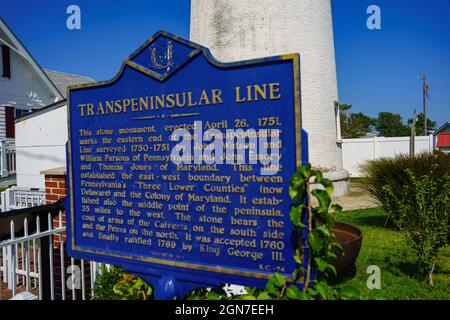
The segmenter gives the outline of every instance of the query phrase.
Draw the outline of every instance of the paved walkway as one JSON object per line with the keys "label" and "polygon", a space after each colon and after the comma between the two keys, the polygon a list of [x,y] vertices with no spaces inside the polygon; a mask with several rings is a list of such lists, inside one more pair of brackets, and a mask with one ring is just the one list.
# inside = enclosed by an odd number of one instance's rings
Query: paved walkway
{"label": "paved walkway", "polygon": [[361,184],[359,183],[350,182],[350,191],[347,195],[333,199],[333,203],[336,203],[343,207],[343,210],[346,211],[378,207],[379,206],[376,201],[372,198],[368,192],[363,189]]}

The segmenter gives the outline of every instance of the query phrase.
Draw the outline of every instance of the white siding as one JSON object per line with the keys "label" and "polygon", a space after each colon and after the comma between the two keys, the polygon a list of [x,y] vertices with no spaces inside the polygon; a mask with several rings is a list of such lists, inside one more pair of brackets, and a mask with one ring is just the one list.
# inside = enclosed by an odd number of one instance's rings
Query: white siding
{"label": "white siding", "polygon": [[6,138],[6,130],[5,113],[5,107],[1,106],[0,107],[0,139],[2,139]]}
{"label": "white siding", "polygon": [[15,127],[16,133],[16,147],[17,187],[45,188],[44,178],[40,173],[41,171],[61,167],[66,165],[66,159],[65,146],[68,138],[67,131],[67,108],[65,105],[58,108],[24,120],[17,122]]}
{"label": "white siding", "polygon": [[55,102],[55,97],[27,60],[18,54],[15,50],[11,49],[10,54],[11,78],[4,78],[0,76],[0,106],[13,106],[20,109],[40,108]]}

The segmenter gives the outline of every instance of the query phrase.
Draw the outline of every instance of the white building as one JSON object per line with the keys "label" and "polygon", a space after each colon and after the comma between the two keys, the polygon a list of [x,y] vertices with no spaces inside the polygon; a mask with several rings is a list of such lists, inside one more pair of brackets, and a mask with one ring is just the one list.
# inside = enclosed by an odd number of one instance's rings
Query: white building
{"label": "white building", "polygon": [[16,178],[18,187],[44,189],[45,185],[44,176],[40,173],[43,171],[60,167],[66,166],[66,144],[68,139],[67,116],[67,108],[66,101],[64,100],[26,115],[16,120]]}
{"label": "white building", "polygon": [[[17,185],[21,187],[44,188],[44,182],[40,175],[40,171],[54,168],[65,164],[65,151],[63,147],[67,141],[67,116],[60,108],[65,105],[66,86],[95,81],[93,79],[60,72],[42,69],[25,47],[1,18],[0,19],[0,141],[4,147],[6,138],[8,144],[4,151],[0,150],[3,156],[8,153],[8,163],[16,159]],[[15,141],[16,157],[9,157]],[[2,164],[2,173],[6,170]]]}
{"label": "white building", "polygon": [[210,48],[214,57],[223,62],[237,61],[291,53],[300,53],[302,107],[302,125],[309,135],[309,157],[312,164],[328,173],[327,177],[335,182],[335,195],[345,194],[348,187],[348,172],[343,169],[340,135],[339,114],[337,106],[338,96],[331,5],[329,0],[248,0],[244,1],[238,0],[217,1],[205,0],[191,0],[191,22],[190,37],[192,41]]}
{"label": "white building", "polygon": [[1,47],[0,80],[0,138],[14,138],[14,119],[18,116],[36,109],[38,109],[63,99],[63,96],[44,71],[36,62],[28,51],[8,27],[3,20],[0,19],[0,43]]}

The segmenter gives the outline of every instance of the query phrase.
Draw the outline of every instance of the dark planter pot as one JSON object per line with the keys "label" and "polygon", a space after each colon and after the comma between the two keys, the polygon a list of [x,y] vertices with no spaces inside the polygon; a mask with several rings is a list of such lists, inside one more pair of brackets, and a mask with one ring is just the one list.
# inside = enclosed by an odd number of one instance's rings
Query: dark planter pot
{"label": "dark planter pot", "polygon": [[331,261],[332,264],[336,269],[338,276],[346,273],[350,271],[356,260],[360,251],[362,243],[362,234],[361,230],[354,226],[349,224],[339,222],[335,222],[333,229],[337,242],[342,246],[343,250],[335,248],[334,252],[337,256],[336,260]]}

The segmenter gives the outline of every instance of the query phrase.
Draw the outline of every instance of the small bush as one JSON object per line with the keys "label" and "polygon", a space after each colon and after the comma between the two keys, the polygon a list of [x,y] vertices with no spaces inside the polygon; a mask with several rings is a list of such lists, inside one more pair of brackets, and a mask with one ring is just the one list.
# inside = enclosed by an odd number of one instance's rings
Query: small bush
{"label": "small bush", "polygon": [[92,299],[95,300],[147,300],[151,298],[152,292],[152,288],[142,279],[134,275],[128,274],[123,268],[112,266],[108,268],[102,264],[100,272],[96,279],[94,287]]}
{"label": "small bush", "polygon": [[416,177],[409,169],[407,171],[413,183],[405,187],[401,192],[402,196],[400,200],[396,198],[395,194],[391,186],[386,187],[387,198],[392,197],[391,202],[398,202],[399,212],[394,221],[400,229],[405,232],[407,242],[415,252],[420,260],[420,265],[422,273],[428,273],[428,282],[433,286],[433,273],[437,257],[440,249],[446,245],[449,233],[450,203],[450,176],[446,174],[438,179],[429,177],[433,174]]}
{"label": "small bush", "polygon": [[104,265],[100,266],[100,271],[96,279],[94,286],[92,300],[120,300],[114,292],[113,288],[120,280],[125,272],[122,268],[111,266],[108,268]]}
{"label": "small bush", "polygon": [[[426,175],[438,182],[446,175],[450,175],[450,155],[442,153],[424,153],[412,158],[406,155],[402,155],[392,158],[384,158],[368,162],[362,167],[367,177],[364,187],[379,203],[382,208],[387,212],[392,220],[396,220],[400,212],[400,206],[402,202],[404,188],[413,184],[412,178],[407,170],[410,170],[414,177],[419,178]],[[392,194],[387,197],[386,186],[390,186]],[[398,201],[393,201],[393,199],[398,199]]]}
{"label": "small bush", "polygon": [[426,273],[429,283],[433,285],[432,277],[439,250],[446,245],[449,238],[450,224],[450,156],[442,153],[423,154],[413,158],[406,156],[399,156],[395,158],[375,160],[366,164],[365,169],[368,174],[366,189],[378,200],[398,228],[405,233],[407,242],[416,253],[420,261],[421,270]]}
{"label": "small bush", "polygon": [[120,300],[149,300],[151,297],[153,292],[152,287],[141,278],[134,275],[124,273],[121,279],[113,288],[114,292]]}

